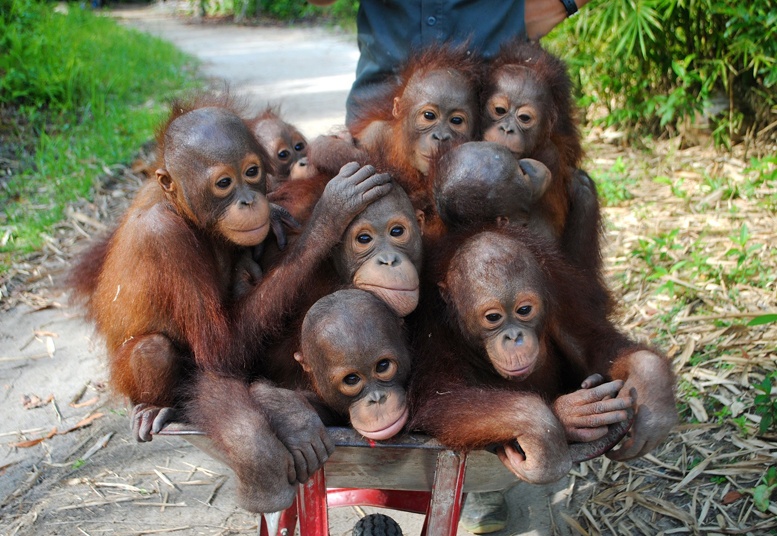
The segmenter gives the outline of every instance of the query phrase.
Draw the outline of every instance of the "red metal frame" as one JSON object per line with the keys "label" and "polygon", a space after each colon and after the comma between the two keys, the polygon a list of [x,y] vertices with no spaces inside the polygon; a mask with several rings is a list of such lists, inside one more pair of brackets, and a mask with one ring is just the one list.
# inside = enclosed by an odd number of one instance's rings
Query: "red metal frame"
{"label": "red metal frame", "polygon": [[421,514],[427,512],[431,496],[430,492],[415,491],[368,489],[346,488],[329,488],[327,492],[327,503],[330,508],[357,505],[387,508]]}
{"label": "red metal frame", "polygon": [[[378,443],[363,438],[352,429],[334,427],[327,429],[338,449],[324,467],[315,473],[308,482],[299,486],[296,501],[277,518],[278,534],[268,534],[268,520],[262,515],[258,532],[262,536],[293,536],[298,522],[301,536],[329,536],[328,508],[346,506],[372,506],[425,514],[422,536],[455,536],[464,496],[464,480],[468,463],[473,467],[473,475],[467,481],[467,491],[482,491],[494,489],[493,485],[511,485],[516,477],[505,469],[494,455],[485,451],[474,451],[468,454],[449,450],[426,435],[406,434]],[[161,431],[160,435],[176,435],[184,437],[193,444],[218,459],[223,459],[203,432],[178,423],[173,423]],[[326,471],[334,486],[327,490]],[[352,484],[365,486],[361,488],[350,488]]]}
{"label": "red metal frame", "polygon": [[[516,481],[515,475],[506,469],[494,454],[485,450],[466,453],[449,450],[435,440],[421,434],[405,434],[379,443],[363,438],[351,428],[329,427],[328,431],[337,449],[324,467],[315,473],[311,479],[299,488],[295,503],[281,514],[278,520],[278,534],[268,534],[267,520],[262,517],[259,529],[260,536],[292,536],[299,520],[300,536],[329,536],[328,507],[353,506],[359,505],[383,507],[426,515],[421,536],[455,536],[464,496],[464,479],[468,462],[473,469],[466,485],[467,491],[489,491],[506,488]],[[180,423],[171,423],[159,435],[181,436],[216,459],[225,460],[203,432]],[[631,422],[611,426],[611,433],[616,432],[622,437],[628,430]],[[328,469],[334,487],[328,490],[325,473]],[[342,487],[354,484],[365,486],[361,488]],[[377,485],[388,489],[375,489]]]}
{"label": "red metal frame", "polygon": [[[304,485],[300,485],[295,503],[282,513],[279,525],[279,536],[293,536],[296,523],[299,521],[300,536],[329,536],[328,508],[359,505],[389,508],[409,512],[426,514],[421,536],[455,536],[464,495],[463,488],[467,458],[466,454],[442,449],[438,454],[433,486],[430,491],[414,491],[344,488],[327,488],[324,468],[320,469]],[[266,523],[262,517],[260,536],[268,536]]]}

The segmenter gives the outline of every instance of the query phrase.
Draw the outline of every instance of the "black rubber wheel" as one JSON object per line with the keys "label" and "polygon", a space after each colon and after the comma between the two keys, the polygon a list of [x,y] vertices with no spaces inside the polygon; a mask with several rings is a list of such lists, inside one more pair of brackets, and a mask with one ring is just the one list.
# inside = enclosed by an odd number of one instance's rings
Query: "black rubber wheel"
{"label": "black rubber wheel", "polygon": [[368,515],[358,521],[353,529],[352,536],[401,536],[402,532],[398,523],[388,516],[377,513]]}

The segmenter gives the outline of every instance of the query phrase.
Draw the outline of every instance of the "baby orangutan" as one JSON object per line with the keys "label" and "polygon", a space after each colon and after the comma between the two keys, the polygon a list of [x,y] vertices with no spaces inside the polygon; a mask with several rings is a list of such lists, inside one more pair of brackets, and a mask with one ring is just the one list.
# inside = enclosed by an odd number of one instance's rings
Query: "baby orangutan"
{"label": "baby orangutan", "polygon": [[393,437],[403,428],[408,418],[408,411],[405,388],[409,375],[411,362],[404,337],[402,322],[384,302],[368,292],[356,289],[339,290],[319,300],[308,312],[303,322],[301,340],[302,350],[294,355],[308,375],[314,390],[327,406],[342,417],[348,419],[355,430],[368,439],[383,440]]}
{"label": "baby orangutan", "polygon": [[[434,168],[434,195],[439,215],[450,232],[489,222],[531,227],[531,214],[536,208],[538,201],[551,183],[551,174],[547,167],[539,161],[531,159],[516,159],[507,147],[491,142],[468,142],[451,149],[441,156]],[[536,232],[543,232],[543,228],[538,228]]]}
{"label": "baby orangutan", "polygon": [[[673,392],[674,379],[667,358],[629,340],[601,315],[597,292],[591,292],[587,274],[566,262],[549,239],[542,239],[520,227],[491,227],[448,241],[437,259],[431,259],[432,275],[440,290],[437,300],[422,301],[422,307],[433,309],[422,316],[428,324],[418,334],[417,358],[410,389],[413,416],[412,429],[422,429],[450,448],[467,450],[500,443],[500,460],[521,479],[539,484],[560,479],[573,463],[601,454],[617,443],[628,428],[631,411],[636,415],[630,438],[609,455],[616,459],[628,459],[646,453],[664,439],[676,420]],[[569,447],[568,441],[583,441]]]}
{"label": "baby orangutan", "polygon": [[275,190],[287,181],[308,178],[311,174],[307,161],[308,142],[295,126],[283,120],[276,109],[268,108],[246,123],[270,157],[274,171],[268,176],[267,193]]}

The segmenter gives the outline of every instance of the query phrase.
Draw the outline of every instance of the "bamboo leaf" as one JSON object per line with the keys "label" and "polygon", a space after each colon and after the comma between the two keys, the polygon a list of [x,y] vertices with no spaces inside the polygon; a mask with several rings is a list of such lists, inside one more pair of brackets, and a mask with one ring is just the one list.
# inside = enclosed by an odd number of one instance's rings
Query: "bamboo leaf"
{"label": "bamboo leaf", "polygon": [[750,320],[747,324],[747,326],[757,326],[777,322],[777,314],[766,314],[754,318]]}

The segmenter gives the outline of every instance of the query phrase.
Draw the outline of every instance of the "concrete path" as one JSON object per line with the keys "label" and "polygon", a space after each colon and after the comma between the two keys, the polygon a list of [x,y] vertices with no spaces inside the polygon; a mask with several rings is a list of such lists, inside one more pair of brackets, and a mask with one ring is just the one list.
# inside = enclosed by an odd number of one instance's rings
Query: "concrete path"
{"label": "concrete path", "polygon": [[111,12],[127,25],[172,42],[180,49],[202,60],[202,73],[215,81],[226,81],[232,90],[247,97],[258,111],[268,104],[280,105],[283,117],[295,125],[309,138],[328,132],[331,128],[344,123],[346,97],[352,83],[359,54],[354,35],[319,28],[301,27],[252,27],[221,23],[201,23],[171,18],[177,3],[172,0],[143,9],[118,9]]}
{"label": "concrete path", "polygon": [[[131,439],[124,404],[110,397],[105,388],[104,348],[62,296],[51,295],[46,307],[19,306],[0,315],[0,503],[0,535],[31,535],[136,534],[250,534],[256,531],[256,517],[235,507],[234,482],[229,469],[178,438],[158,438],[148,444],[137,444]],[[235,92],[246,95],[258,110],[269,104],[281,104],[284,116],[311,138],[344,122],[344,104],[358,55],[354,37],[313,28],[272,28],[188,23],[172,16],[173,1],[114,13],[125,24],[168,40],[203,60],[203,72],[214,79],[227,81]],[[574,482],[566,479],[552,486],[518,485],[509,492],[510,519],[508,528],[495,536],[571,534],[562,517],[577,510],[568,509]],[[330,533],[345,536],[361,516],[376,509],[344,508],[331,510]],[[422,515],[391,512],[406,534],[420,534]]]}

